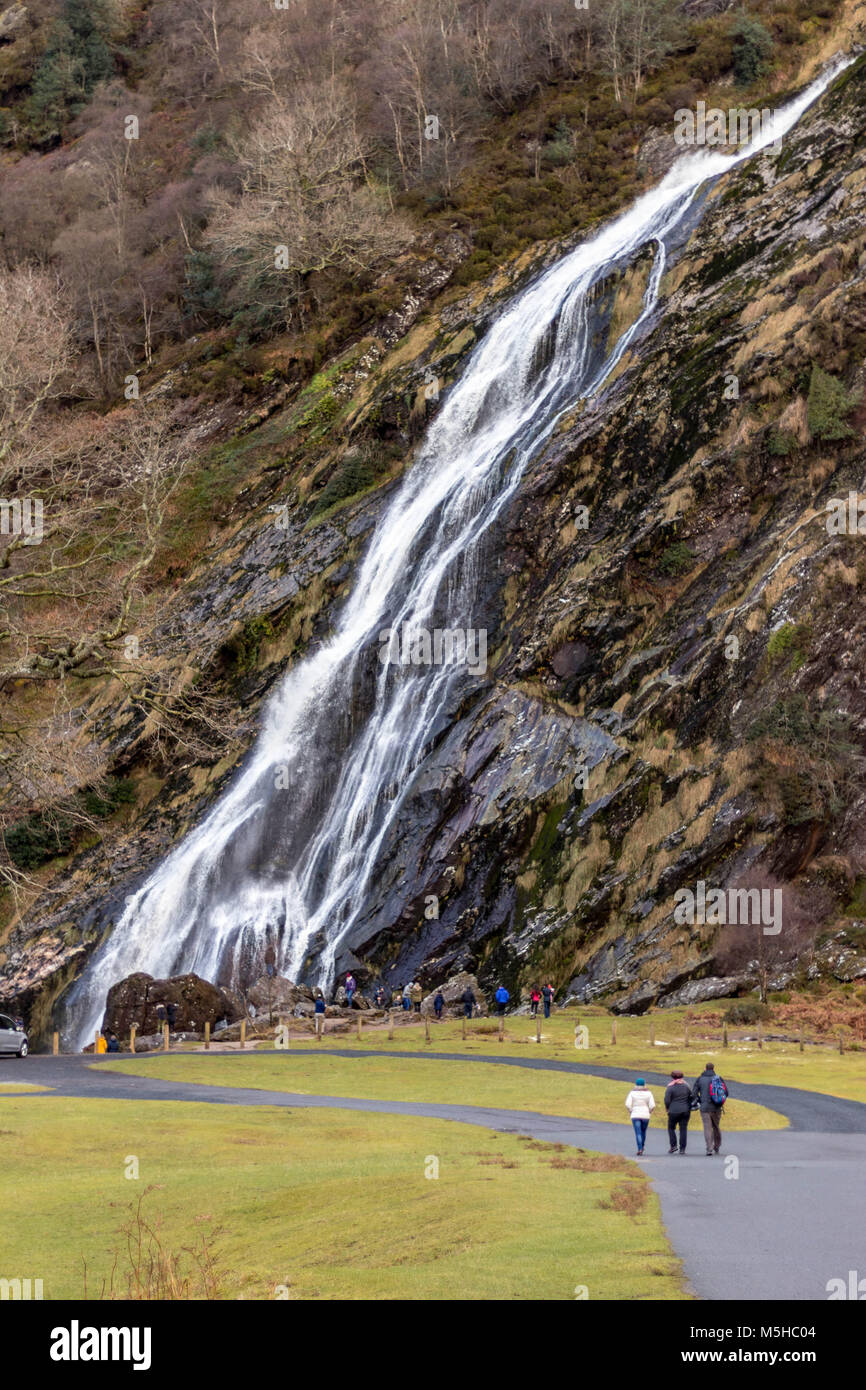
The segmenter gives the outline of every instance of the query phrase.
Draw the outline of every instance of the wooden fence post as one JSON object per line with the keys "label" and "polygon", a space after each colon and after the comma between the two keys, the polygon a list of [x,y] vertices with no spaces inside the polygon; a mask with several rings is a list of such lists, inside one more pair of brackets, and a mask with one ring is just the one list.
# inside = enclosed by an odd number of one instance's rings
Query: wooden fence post
{"label": "wooden fence post", "polygon": [[168,1051],[170,1047],[170,1032],[168,1023],[163,1024],[163,1046],[165,1051]]}
{"label": "wooden fence post", "polygon": [[841,1031],[838,1036],[839,1050],[840,1055],[844,1054],[844,1047],[843,1036]]}
{"label": "wooden fence post", "polygon": [[204,1027],[204,1046],[205,1050],[210,1050],[210,1021],[206,1021]]}
{"label": "wooden fence post", "polygon": [[389,1008],[388,1015],[388,1036],[389,1040],[393,1040],[394,1036],[394,1029],[392,1012]]}
{"label": "wooden fence post", "polygon": [[501,1042],[504,1040],[504,1015],[500,1014],[499,1018],[499,1022],[498,1041]]}
{"label": "wooden fence post", "polygon": [[246,1019],[241,1019],[240,1036],[240,1047],[244,1049],[246,1042],[246,1029],[247,1023]]}
{"label": "wooden fence post", "polygon": [[54,1031],[53,1036],[53,1055],[59,1055],[59,1033],[56,1031]]}
{"label": "wooden fence post", "polygon": [[536,1042],[540,1044],[541,1040],[541,1021],[540,1017],[536,1012]]}
{"label": "wooden fence post", "polygon": [[651,1020],[649,1030],[649,1042],[651,1047],[655,1047],[655,1026],[654,1021]]}
{"label": "wooden fence post", "polygon": [[803,1053],[804,1049],[803,1034],[803,1030],[801,1028],[799,1031],[799,1052]]}
{"label": "wooden fence post", "polygon": [[362,1036],[362,1016],[359,1011],[357,1022],[357,1034],[359,1041]]}
{"label": "wooden fence post", "polygon": [[616,1045],[617,1038],[616,1034],[617,1032],[616,1021],[615,1017],[612,1021],[612,1028],[611,1045]]}
{"label": "wooden fence post", "polygon": [[466,1038],[466,1017],[465,1012],[462,1019],[462,1037],[464,1041]]}
{"label": "wooden fence post", "polygon": [[132,1024],[130,1030],[130,1038],[129,1045],[130,1051],[133,1055],[136,1050],[136,1041],[137,1025]]}
{"label": "wooden fence post", "polygon": [[431,1043],[429,1012],[425,1012],[424,1018],[425,1024],[425,1039],[427,1043]]}
{"label": "wooden fence post", "polygon": [[722,1041],[723,1048],[728,1048],[728,1032],[727,1025],[725,1022],[723,1025],[723,1043]]}
{"label": "wooden fence post", "polygon": [[763,1050],[763,1025],[759,1020],[757,1028],[757,1035],[758,1049]]}
{"label": "wooden fence post", "polygon": [[684,1049],[688,1049],[689,1043],[689,1026],[687,1021],[684,1021]]}

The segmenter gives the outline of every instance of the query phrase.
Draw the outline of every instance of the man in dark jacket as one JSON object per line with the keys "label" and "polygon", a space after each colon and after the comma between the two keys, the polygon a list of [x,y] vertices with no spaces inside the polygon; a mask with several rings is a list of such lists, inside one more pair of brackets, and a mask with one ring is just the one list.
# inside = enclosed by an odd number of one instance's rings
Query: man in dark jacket
{"label": "man in dark jacket", "polygon": [[[671,1071],[672,1079],[665,1090],[664,1101],[668,1120],[669,1154],[685,1154],[687,1143],[687,1129],[691,1111],[692,1095],[690,1086],[684,1079],[682,1071]],[[679,1150],[677,1146],[677,1129],[679,1129]]]}
{"label": "man in dark jacket", "polygon": [[171,1032],[175,1031],[177,1015],[177,1005],[173,1002],[166,1003],[166,1020]]}
{"label": "man in dark jacket", "polygon": [[464,1007],[464,1013],[466,1018],[471,1018],[476,1001],[474,994],[471,988],[468,985],[462,996],[462,1000]]}
{"label": "man in dark jacket", "polygon": [[721,1077],[716,1077],[714,1064],[707,1063],[703,1073],[697,1078],[691,1092],[692,1102],[699,1106],[703,1125],[707,1156],[718,1155],[721,1144],[720,1118],[725,1099],[720,1101],[712,1099],[713,1083],[720,1083],[726,1098],[728,1089]]}

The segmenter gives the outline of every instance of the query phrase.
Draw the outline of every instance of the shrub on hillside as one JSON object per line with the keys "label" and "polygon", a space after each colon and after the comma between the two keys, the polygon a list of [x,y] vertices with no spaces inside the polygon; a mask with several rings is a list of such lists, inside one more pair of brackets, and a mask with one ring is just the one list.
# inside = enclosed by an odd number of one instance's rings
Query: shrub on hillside
{"label": "shrub on hillside", "polygon": [[848,392],[843,383],[815,364],[812,368],[807,404],[807,417],[809,428],[814,437],[829,440],[838,440],[852,436],[855,431],[845,422],[845,416],[853,410],[858,402],[857,397]]}

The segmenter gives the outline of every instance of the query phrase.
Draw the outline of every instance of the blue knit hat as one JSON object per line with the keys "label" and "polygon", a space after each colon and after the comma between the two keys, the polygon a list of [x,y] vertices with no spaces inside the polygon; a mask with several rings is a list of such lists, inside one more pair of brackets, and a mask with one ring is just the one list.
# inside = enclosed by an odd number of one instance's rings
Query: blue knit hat
{"label": "blue knit hat", "polygon": [[644,1079],[640,1077],[636,1079],[635,1084],[638,1086],[643,1086],[645,1083]]}

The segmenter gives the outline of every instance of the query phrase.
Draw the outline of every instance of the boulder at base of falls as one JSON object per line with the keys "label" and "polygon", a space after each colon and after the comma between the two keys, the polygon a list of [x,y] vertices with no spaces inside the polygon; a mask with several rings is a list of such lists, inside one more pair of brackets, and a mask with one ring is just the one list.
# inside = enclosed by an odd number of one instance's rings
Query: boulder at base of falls
{"label": "boulder at base of falls", "polygon": [[313,1013],[314,1001],[313,991],[308,986],[296,984],[286,977],[276,975],[270,978],[266,975],[261,975],[246,992],[246,997],[254,1017],[267,1016],[270,1012],[302,1016]]}
{"label": "boulder at base of falls", "polygon": [[445,1001],[445,1013],[453,1015],[462,1015],[463,1011],[462,996],[468,986],[472,990],[482,1015],[487,1015],[487,1003],[476,977],[468,972],[460,972],[441,985],[436,987],[422,1000],[422,1012],[433,1012],[433,1003],[437,993],[441,992]]}
{"label": "boulder at base of falls", "polygon": [[158,1032],[161,1026],[156,1011],[159,1004],[174,1003],[177,1009],[174,1031],[200,1032],[207,1021],[213,1028],[219,1020],[226,1019],[231,1022],[243,1016],[243,1003],[234,995],[192,973],[158,981],[144,972],[137,972],[118,982],[108,992],[102,1032],[115,1032],[119,1038],[127,1037],[133,1024],[142,1036]]}

